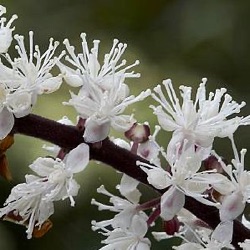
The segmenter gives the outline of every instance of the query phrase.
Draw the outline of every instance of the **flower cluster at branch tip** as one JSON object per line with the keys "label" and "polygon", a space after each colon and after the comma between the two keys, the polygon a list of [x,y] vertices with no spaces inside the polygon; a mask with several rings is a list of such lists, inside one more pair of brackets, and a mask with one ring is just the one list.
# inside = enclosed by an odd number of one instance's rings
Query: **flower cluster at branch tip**
{"label": "flower cluster at branch tip", "polygon": [[[140,73],[136,73],[131,69],[139,63],[138,59],[130,65],[122,58],[127,46],[115,39],[109,52],[104,55],[102,64],[99,59],[99,40],[94,40],[92,49],[88,45],[85,32],[81,34],[82,52],[77,54],[67,38],[63,41],[66,49],[57,54],[59,43],[51,38],[47,49],[43,54],[34,42],[33,32],[29,31],[29,44],[27,52],[23,35],[12,34],[15,28],[11,25],[17,16],[13,15],[7,23],[4,16],[6,8],[0,5],[0,108],[1,172],[7,172],[6,150],[13,144],[15,133],[23,133],[18,130],[18,124],[25,120],[36,103],[39,95],[52,93],[59,89],[63,81],[72,87],[77,87],[77,93],[70,91],[71,98],[62,104],[72,106],[76,109],[77,123],[75,124],[65,116],[55,124],[64,131],[68,129],[78,138],[77,143],[66,146],[60,142],[61,138],[54,140],[53,130],[39,126],[34,129],[37,137],[43,139],[46,132],[52,137],[45,137],[50,142],[57,142],[57,145],[43,146],[53,157],[38,157],[29,167],[34,173],[25,176],[25,182],[14,187],[0,211],[0,218],[26,226],[27,238],[32,238],[47,232],[51,225],[49,218],[54,212],[54,202],[68,198],[71,206],[75,205],[75,197],[78,193],[80,186],[75,179],[75,174],[81,174],[88,164],[90,158],[107,162],[122,173],[120,184],[116,186],[119,194],[112,194],[102,185],[97,189],[98,193],[107,196],[110,204],[105,204],[93,198],[91,204],[96,205],[100,211],[107,210],[116,214],[112,218],[102,221],[92,220],[92,230],[100,233],[103,237],[101,250],[149,250],[153,241],[147,236],[153,227],[159,228],[159,222],[162,222],[162,231],[151,232],[157,241],[176,237],[182,240],[181,244],[172,248],[177,250],[208,249],[212,250],[233,249],[240,247],[244,250],[250,249],[250,237],[236,241],[234,221],[241,216],[242,227],[250,228],[250,223],[243,214],[246,204],[250,202],[250,171],[245,169],[245,159],[246,149],[242,149],[239,154],[234,141],[234,134],[240,125],[250,125],[250,116],[236,116],[247,103],[234,101],[224,87],[206,95],[207,78],[203,78],[193,100],[191,87],[180,86],[180,95],[176,92],[170,79],[166,80],[152,90],[147,89],[136,96],[131,95],[127,80],[140,77]],[[148,122],[138,123],[133,114],[125,114],[125,109],[130,105],[143,100],[150,96],[159,104],[150,106],[159,123],[152,133]],[[229,138],[234,156],[231,164],[225,163],[222,157],[217,153],[213,142],[216,137]],[[212,223],[208,218],[191,214],[192,207],[187,210],[190,199],[213,213],[216,223]],[[155,190],[147,197],[143,197],[144,193],[140,191],[140,181]],[[166,138],[170,131],[173,135],[165,149],[158,141],[159,134],[163,133],[162,139]],[[16,42],[17,57],[13,59],[7,51],[13,42],[13,37]],[[113,138],[111,128],[122,133],[123,138]],[[58,74],[52,75],[53,66],[57,66]],[[125,155],[116,155],[121,151]],[[69,136],[68,141],[74,140]],[[105,140],[109,135],[111,139]]]}

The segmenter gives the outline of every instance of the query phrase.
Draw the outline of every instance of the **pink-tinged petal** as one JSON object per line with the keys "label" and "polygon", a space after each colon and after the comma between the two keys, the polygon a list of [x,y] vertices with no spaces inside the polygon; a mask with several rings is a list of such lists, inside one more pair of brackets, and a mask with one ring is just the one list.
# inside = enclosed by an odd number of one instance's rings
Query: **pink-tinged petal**
{"label": "pink-tinged petal", "polygon": [[143,143],[141,143],[138,147],[138,151],[137,151],[139,155],[140,155],[144,158],[150,161],[156,160],[158,157],[160,149],[159,148],[155,141],[152,141],[148,140],[147,142]]}
{"label": "pink-tinged petal", "polygon": [[12,113],[10,112],[5,108],[4,108],[0,114],[0,139],[2,139],[6,137],[10,132],[12,129],[14,125],[14,117]]}
{"label": "pink-tinged petal", "polygon": [[245,204],[243,201],[243,197],[241,193],[242,192],[233,192],[233,193],[225,197],[220,208],[219,212],[221,221],[227,221],[236,219],[239,215],[241,215],[244,210],[245,206]]}
{"label": "pink-tinged petal", "polygon": [[89,161],[89,147],[87,144],[83,143],[79,145],[69,153],[66,159],[66,169],[70,171],[72,172],[70,173],[77,173],[83,170],[87,165]]}
{"label": "pink-tinged petal", "polygon": [[174,216],[183,208],[185,201],[185,195],[180,191],[174,187],[172,187],[162,195],[161,200],[161,214],[160,214],[163,219],[167,221],[173,219]]}
{"label": "pink-tinged petal", "polygon": [[101,141],[105,139],[108,135],[110,130],[110,122],[108,121],[101,123],[96,120],[92,119],[87,119],[86,121],[84,134],[83,136],[86,142],[92,143]]}

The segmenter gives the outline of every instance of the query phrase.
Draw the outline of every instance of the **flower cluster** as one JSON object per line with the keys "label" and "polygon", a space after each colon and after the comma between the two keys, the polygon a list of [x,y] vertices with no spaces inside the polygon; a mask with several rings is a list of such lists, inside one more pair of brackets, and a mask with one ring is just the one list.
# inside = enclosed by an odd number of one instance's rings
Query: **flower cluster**
{"label": "flower cluster", "polygon": [[[247,231],[250,224],[243,214],[246,204],[250,202],[250,171],[245,169],[245,159],[246,149],[242,149],[239,154],[234,141],[234,134],[240,125],[250,125],[250,116],[236,116],[247,103],[236,103],[224,87],[208,94],[206,92],[207,79],[203,78],[193,100],[191,87],[181,86],[178,94],[170,80],[165,80],[152,91],[148,89],[135,96],[131,95],[127,80],[131,78],[137,78],[141,75],[130,70],[140,62],[138,61],[128,65],[126,60],[122,58],[127,46],[115,39],[109,52],[104,55],[103,64],[99,59],[99,40],[93,40],[93,47],[89,48],[85,33],[81,34],[82,51],[77,54],[68,39],[64,39],[65,50],[56,54],[59,43],[51,38],[47,49],[43,54],[34,42],[33,31],[29,31],[29,48],[27,52],[23,35],[12,34],[14,30],[12,23],[18,17],[14,14],[8,22],[3,16],[6,12],[6,8],[0,5],[0,174],[6,178],[11,174],[7,166],[6,151],[14,142],[14,134],[19,133],[46,140],[54,145],[44,147],[54,157],[38,157],[29,167],[34,173],[25,176],[25,182],[14,187],[0,211],[0,218],[10,220],[27,227],[27,235],[29,239],[45,233],[51,226],[49,218],[54,212],[54,202],[69,199],[71,207],[75,205],[74,197],[78,194],[80,186],[75,179],[75,174],[81,174],[88,164],[90,159],[108,163],[123,174],[120,183],[117,187],[119,195],[111,194],[102,184],[96,191],[108,197],[110,204],[104,204],[93,198],[91,204],[96,205],[100,211],[107,210],[115,214],[112,218],[102,221],[92,220],[92,230],[100,232],[104,238],[102,250],[149,250],[154,241],[148,239],[152,228],[162,223],[162,232],[151,232],[156,240],[168,239],[174,237],[182,239],[181,245],[172,247],[177,250],[194,249],[209,249],[213,250],[242,248],[246,250],[250,248],[250,236],[235,240],[237,234],[234,221],[242,216],[240,227]],[[76,125],[65,116],[57,122],[30,114],[39,95],[52,93],[59,89],[63,81],[76,89],[77,93],[70,91],[71,98],[62,104],[73,106],[76,111],[77,121]],[[150,96],[158,104],[149,106],[159,121],[152,134],[148,122],[138,123],[133,114],[126,114],[125,109],[129,106]],[[216,137],[230,139],[234,158],[228,165],[217,152],[213,142]],[[203,216],[187,203],[191,201],[206,209],[214,215],[215,223],[211,222],[211,216]],[[163,148],[158,141],[159,134],[172,132],[172,136],[167,146]],[[143,197],[144,193],[140,191],[140,182],[154,190],[153,198]],[[15,38],[17,57],[13,59],[7,51]],[[109,137],[112,129],[122,133],[122,138]],[[58,72],[55,76],[51,73],[56,65]]]}
{"label": "flower cluster", "polygon": [[114,40],[113,45],[109,53],[105,54],[102,67],[98,60],[99,40],[93,40],[94,47],[89,49],[86,39],[86,33],[81,34],[83,52],[75,55],[75,49],[66,38],[64,43],[69,54],[66,59],[72,66],[72,68],[59,62],[58,65],[63,75],[66,82],[73,87],[81,87],[77,95],[71,92],[71,99],[64,104],[73,106],[81,118],[85,120],[85,127],[84,138],[86,142],[96,142],[101,141],[107,137],[111,127],[120,132],[124,132],[130,129],[135,122],[133,115],[126,115],[122,114],[126,108],[128,106],[142,100],[150,95],[150,90],[143,91],[137,96],[129,95],[129,88],[125,81],[128,78],[138,78],[140,75],[133,72],[126,72],[133,67],[140,63],[137,61],[133,64],[125,67],[127,60],[120,60],[127,46],[128,45],[120,43],[117,39]]}
{"label": "flower cluster", "polygon": [[[118,213],[114,218],[109,220],[98,222],[92,220],[92,230],[101,230],[101,233],[105,236],[107,236],[107,239],[101,242],[107,245],[100,249],[146,249],[144,250],[150,249],[151,244],[148,238],[145,238],[148,228],[147,221],[148,217],[144,212],[137,208],[140,196],[140,193],[137,189],[138,182],[136,182],[129,177],[124,174],[121,183],[118,187],[120,193],[124,195],[124,198],[121,198],[110,193],[102,186],[96,191],[110,197],[110,203],[112,203],[112,206],[105,205],[98,202],[94,199],[92,199],[92,204],[97,205],[100,210],[109,210]],[[112,226],[112,230],[108,229]]]}
{"label": "flower cluster", "polygon": [[[168,160],[174,162],[182,152],[180,151],[185,140],[191,145],[199,148],[199,147],[211,149],[215,137],[231,137],[236,130],[241,125],[248,125],[250,121],[250,116],[243,118],[238,116],[231,118],[233,114],[239,113],[241,109],[247,103],[243,102],[240,104],[232,100],[231,96],[226,93],[226,88],[217,89],[215,93],[211,92],[207,99],[206,94],[206,86],[207,79],[203,78],[201,83],[197,91],[194,102],[191,98],[192,91],[191,87],[184,86],[180,86],[181,95],[183,102],[181,105],[170,79],[163,81],[163,84],[167,92],[168,100],[165,96],[160,85],[154,88],[155,93],[151,95],[160,105],[156,107],[152,105],[151,107],[158,119],[158,121],[162,128],[167,131],[173,131],[173,136],[167,148]],[[205,158],[210,154],[209,153],[203,157]],[[230,116],[230,120],[226,118]]]}
{"label": "flower cluster", "polygon": [[[164,221],[164,233],[153,233],[157,239],[162,238],[180,237],[184,240],[182,245],[174,249],[222,249],[226,247],[234,249],[232,245],[233,220],[241,215],[250,197],[249,190],[249,180],[250,172],[244,169],[244,157],[246,150],[241,150],[241,158],[238,154],[233,138],[233,134],[240,125],[249,125],[250,117],[232,117],[233,113],[238,113],[245,103],[238,104],[228,95],[223,96],[227,90],[221,89],[209,94],[210,98],[206,99],[205,88],[205,78],[197,91],[195,102],[191,100],[191,88],[184,86],[180,87],[183,100],[182,106],[169,80],[163,82],[166,89],[169,100],[163,94],[160,85],[155,88],[157,95],[153,92],[152,97],[160,103],[158,107],[151,106],[156,114],[161,128],[168,131],[174,131],[167,149],[165,150],[156,143],[156,135],[149,137],[150,130],[138,125],[133,127],[126,133],[126,137],[132,141],[131,145],[118,139],[114,142],[151,162],[138,161],[137,165],[147,174],[148,183],[158,190],[162,190],[162,194],[158,202],[149,201],[144,204],[137,204],[136,211],[151,210],[147,222],[149,227],[159,218]],[[190,225],[182,228],[181,224],[191,224],[191,220],[180,216],[184,207],[186,196],[189,196],[206,205],[218,208],[221,222],[214,231],[204,229],[208,227],[205,223],[200,229],[191,229],[193,237],[185,238],[183,234],[187,235]],[[234,154],[233,165],[226,165],[216,153],[213,148],[214,137],[228,137],[231,141]],[[147,158],[148,154],[141,154],[140,146],[148,144],[147,152],[157,152],[154,158]],[[118,213],[108,224],[99,221],[95,229],[103,223],[107,226],[113,224]],[[214,162],[207,160],[212,156],[219,166],[213,167]],[[112,234],[112,240],[121,240]],[[95,202],[100,208],[105,206]],[[159,159],[160,152],[164,160]],[[108,239],[102,243],[109,244]],[[111,235],[109,231],[105,236]],[[137,142],[136,151],[134,146]],[[208,163],[204,165],[205,159]],[[113,211],[118,211],[105,207]]]}
{"label": "flower cluster", "polygon": [[[39,47],[33,43],[33,34],[32,30],[29,34],[29,53],[26,52],[24,42],[24,37],[16,34],[14,37],[17,42],[16,49],[19,55],[17,58],[11,59],[10,55],[5,53],[3,56],[7,63],[11,67],[5,65],[1,60],[0,63],[0,140],[6,137],[12,129],[14,124],[14,117],[18,118],[23,117],[31,113],[32,107],[36,104],[37,96],[46,93],[51,93],[59,89],[62,82],[62,78],[61,75],[54,76],[50,73],[52,69],[64,53],[63,51],[58,58],[54,56],[56,48],[58,47],[59,43],[51,38],[49,44],[47,51],[41,54]],[[6,29],[9,25],[10,21],[6,27]]]}
{"label": "flower cluster", "polygon": [[5,202],[4,207],[0,209],[0,216],[8,220],[14,217],[14,220],[19,223],[27,226],[27,237],[31,239],[34,227],[41,228],[42,226],[54,212],[54,207],[53,202],[70,198],[71,207],[75,205],[73,197],[77,195],[79,186],[73,177],[74,174],[83,171],[89,162],[89,149],[87,145],[83,143],[71,151],[66,157],[64,161],[58,158],[55,159],[51,158],[44,158],[40,157],[33,162],[29,167],[38,175],[26,175],[26,182],[18,185],[13,188],[10,195]]}

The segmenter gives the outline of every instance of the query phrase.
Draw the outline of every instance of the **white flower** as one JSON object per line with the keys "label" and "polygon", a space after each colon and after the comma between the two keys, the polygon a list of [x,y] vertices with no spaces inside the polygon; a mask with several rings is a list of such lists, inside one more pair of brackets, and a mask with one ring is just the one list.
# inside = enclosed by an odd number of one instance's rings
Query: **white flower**
{"label": "white flower", "polygon": [[3,75],[0,80],[8,85],[10,81],[15,83],[14,85],[16,89],[21,89],[34,94],[34,95],[46,93],[51,93],[57,90],[60,86],[62,82],[61,75],[55,77],[51,74],[51,70],[61,57],[62,57],[64,53],[63,51],[59,57],[60,58],[54,57],[55,51],[59,44],[59,42],[53,40],[53,38],[50,39],[48,48],[42,55],[38,46],[39,45],[34,45],[33,38],[33,33],[31,30],[29,33],[29,53],[27,53],[25,48],[24,41],[24,37],[19,35],[15,35],[14,37],[19,45],[15,47],[19,55],[19,57],[12,60],[8,54],[7,59],[10,64],[11,64],[13,77],[8,80],[8,78],[4,79],[5,73],[10,73],[5,71],[7,70],[2,70]]}
{"label": "white flower", "polygon": [[109,200],[112,205],[106,205],[98,202],[94,199],[92,199],[91,204],[97,205],[99,210],[109,210],[118,213],[111,219],[98,222],[92,220],[92,230],[102,230],[99,232],[108,238],[101,243],[107,244],[101,250],[116,249],[120,249],[124,250],[131,249],[149,249],[150,245],[150,241],[144,237],[147,231],[148,227],[147,223],[148,217],[144,212],[139,209],[137,209],[139,200],[141,195],[137,188],[138,182],[124,174],[122,178],[121,183],[117,187],[121,194],[127,198],[122,198],[118,196],[113,195],[106,190],[103,185],[97,189],[97,193],[101,193],[111,198]]}
{"label": "white flower", "polygon": [[221,250],[226,248],[227,249],[234,249],[234,248],[231,243],[232,237],[232,233],[233,233],[231,225],[228,225],[228,223],[224,224],[219,224],[212,233],[209,233],[209,230],[199,230],[193,231],[192,229],[194,235],[194,239],[193,237],[194,242],[188,242],[188,240],[184,237],[179,234],[175,235],[180,237],[185,240],[184,241],[180,246],[176,246],[172,248],[178,250],[191,250],[189,249],[196,250],[204,249],[211,250]]}
{"label": "white flower", "polygon": [[177,232],[173,235],[169,235],[164,232],[154,232],[152,233],[156,240],[158,241],[175,237],[179,237],[184,241],[178,246],[174,246],[173,249],[180,250],[198,250],[202,249],[215,250],[221,250],[225,248],[230,249],[235,249],[231,244],[233,231],[233,227],[232,226],[233,222],[225,222],[221,223],[213,230],[206,225],[205,223],[203,224],[194,216],[189,212],[187,214],[186,211],[180,216],[178,218],[183,226],[181,226],[179,232]]}
{"label": "white flower", "polygon": [[[107,191],[103,185],[98,188],[97,191],[98,192],[110,197],[110,200],[109,200],[112,205],[106,205],[98,202],[94,199],[92,199],[91,204],[96,205],[97,205],[99,210],[109,210],[117,213],[111,221],[110,219],[110,225],[115,228],[119,227],[124,228],[128,228],[130,227],[133,216],[137,214],[138,215],[142,216],[143,218],[147,218],[147,216],[144,212],[137,209],[137,207],[139,204],[140,193],[136,188],[136,187],[138,183],[134,182],[132,186],[133,188],[130,187],[126,184],[131,183],[127,177],[125,178],[127,179],[121,182],[121,183],[118,187],[118,189],[127,195],[128,198],[122,198],[118,196],[113,195]],[[127,188],[127,192],[123,191]],[[126,180],[127,182],[129,183],[125,184]],[[134,189],[134,191],[131,190]]]}
{"label": "white flower", "polygon": [[[2,17],[0,20],[0,54],[2,53],[6,53],[11,44],[12,40],[13,40],[12,33],[14,31],[15,27],[11,28],[11,25],[16,18],[17,20],[17,15],[13,15],[10,20],[6,23],[6,18]],[[6,8],[1,5],[0,6],[0,16],[1,16],[6,13]]]}
{"label": "white flower", "polygon": [[[11,193],[8,198],[4,204],[5,207],[0,209],[0,216],[6,216],[6,219],[11,218],[11,213],[18,218],[17,223],[25,225],[27,224],[27,237],[29,240],[32,236],[32,233],[35,226],[40,227],[54,212],[54,206],[52,201],[44,200],[43,197],[47,189],[46,183],[34,181],[34,176],[26,176],[26,183],[20,184],[16,186],[12,189]],[[28,180],[33,178],[33,181]]]}
{"label": "white flower", "polygon": [[165,220],[170,220],[183,208],[185,201],[185,195],[190,196],[199,201],[205,204],[210,205],[217,206],[218,204],[210,201],[206,199],[207,196],[203,193],[215,183],[221,183],[221,175],[216,173],[209,171],[198,172],[200,168],[204,153],[202,148],[198,149],[191,147],[185,148],[185,142],[183,150],[181,155],[178,160],[176,160],[175,164],[170,164],[170,172],[167,171],[160,167],[155,166],[143,163],[144,162],[138,162],[142,169],[147,173],[148,177],[148,182],[156,188],[159,189],[169,189],[161,196],[161,216]]}
{"label": "white flower", "polygon": [[180,102],[170,80],[163,81],[163,84],[167,92],[167,98],[165,97],[160,85],[154,88],[155,93],[151,95],[160,105],[156,107],[155,106],[151,106],[157,116],[159,123],[165,131],[174,131],[173,136],[168,146],[167,152],[169,157],[177,154],[176,149],[177,147],[182,148],[178,145],[182,145],[185,138],[192,145],[200,147],[211,148],[215,137],[226,137],[231,136],[240,125],[245,125],[249,124],[249,117],[244,118],[240,117],[230,117],[234,114],[239,113],[242,107],[245,106],[245,102],[239,104],[232,100],[231,96],[226,93],[226,88],[218,89],[213,93],[209,93],[208,99],[206,96],[206,90],[205,86],[207,79],[203,78],[201,83],[197,91],[195,100],[191,100],[191,87],[182,86],[180,87],[182,100],[182,105]]}
{"label": "white flower", "polygon": [[106,239],[101,242],[107,245],[103,247],[99,250],[112,250],[116,249],[123,250],[127,250],[131,249],[136,250],[149,250],[150,248],[151,243],[150,243],[149,239],[145,238],[144,237],[147,232],[148,227],[146,222],[145,219],[138,215],[134,215],[131,224],[129,228],[114,228],[114,230],[113,231],[109,230],[98,223],[94,223],[94,227],[96,227],[100,226],[99,230],[100,229],[103,230],[102,234],[109,237]]}
{"label": "white flower", "polygon": [[71,98],[67,104],[74,106],[74,107],[81,118],[86,119],[84,135],[86,142],[95,142],[100,141],[104,139],[108,136],[110,128],[111,127],[118,131],[123,132],[127,130],[132,126],[135,121],[132,115],[123,115],[124,110],[130,105],[142,100],[150,94],[149,90],[141,92],[138,96],[128,96],[127,90],[123,87],[126,86],[120,82],[114,82],[110,81],[110,90],[103,91],[100,87],[94,84],[88,87],[82,87],[77,96],[71,92]]}
{"label": "white flower", "polygon": [[234,158],[232,161],[232,165],[227,165],[223,162],[219,156],[214,153],[221,165],[223,169],[227,174],[230,180],[230,181],[225,182],[225,185],[221,185],[217,188],[215,184],[214,188],[226,196],[222,199],[222,204],[220,208],[220,217],[221,221],[230,221],[236,219],[240,215],[241,215],[244,210],[246,202],[249,203],[250,201],[250,172],[244,169],[244,158],[246,153],[246,149],[242,149],[240,153],[240,158],[235,145],[233,139],[231,138],[232,145],[234,153]]}
{"label": "white flower", "polygon": [[140,63],[137,61],[133,64],[126,67],[126,60],[120,60],[127,46],[126,44],[119,43],[118,39],[114,39],[112,48],[109,53],[105,54],[102,67],[98,59],[99,46],[100,40],[93,40],[94,47],[90,49],[86,40],[86,34],[82,32],[81,36],[82,42],[82,53],[76,55],[74,46],[70,45],[69,40],[65,38],[64,43],[69,54],[65,59],[70,62],[75,69],[62,64],[63,63],[58,63],[58,66],[63,74],[66,82],[70,85],[75,87],[85,85],[87,88],[90,84],[94,84],[104,89],[108,90],[110,86],[110,82],[118,80],[118,82],[122,82],[126,78],[130,78],[139,77],[140,75],[133,72],[126,72]]}
{"label": "white flower", "polygon": [[59,159],[45,158],[39,158],[33,162],[29,167],[40,176],[43,182],[45,178],[48,188],[47,192],[44,196],[44,199],[50,201],[65,200],[63,199],[69,198],[71,202],[71,206],[74,206],[75,202],[72,196],[76,196],[80,187],[77,183],[73,178],[73,175],[82,171],[85,169],[89,161],[89,148],[87,144],[82,143],[79,146],[69,152],[64,161]]}
{"label": "white flower", "polygon": [[74,47],[70,45],[69,41],[66,39],[64,43],[69,54],[65,59],[71,63],[73,69],[61,63],[57,63],[66,81],[72,86],[82,86],[78,94],[71,93],[71,99],[65,103],[74,107],[81,118],[86,119],[85,125],[84,138],[86,142],[96,142],[105,139],[108,135],[111,127],[118,131],[123,132],[127,131],[133,124],[135,120],[132,115],[123,115],[124,110],[130,105],[143,99],[150,95],[150,90],[146,90],[137,96],[129,95],[129,88],[124,82],[126,78],[139,77],[139,75],[133,72],[126,72],[140,62],[138,60],[133,64],[126,67],[126,60],[119,61],[128,45],[120,43],[115,39],[112,47],[109,53],[105,55],[102,67],[98,60],[99,41],[95,40],[93,48],[89,50],[86,38],[86,34],[81,34],[83,52],[76,55]]}
{"label": "white flower", "polygon": [[150,162],[151,163],[158,166],[160,165],[160,161],[159,154],[161,152],[163,153],[161,148],[156,141],[156,137],[158,133],[160,130],[160,126],[156,125],[155,128],[153,135],[149,135],[149,137],[147,141],[139,144],[138,147],[137,154],[139,155]]}
{"label": "white flower", "polygon": [[59,200],[69,198],[71,202],[71,206],[74,206],[75,202],[72,196],[76,196],[78,192],[79,186],[73,178],[74,174],[84,170],[89,161],[89,149],[87,145],[83,143],[71,151],[64,162],[59,159],[45,158],[39,158],[32,163],[29,167],[39,176],[31,175],[26,175],[26,183],[20,184],[13,188],[8,198],[5,203],[3,208],[0,209],[0,216],[12,217],[12,213],[15,215],[17,223],[27,225],[27,237],[31,238],[34,227],[40,227],[54,212],[54,207],[53,202]]}
{"label": "white flower", "polygon": [[0,139],[4,139],[11,130],[14,124],[14,117],[19,118],[28,115],[36,102],[37,96],[44,93],[50,93],[55,91],[60,87],[62,80],[60,75],[53,77],[50,71],[63,54],[62,52],[59,58],[53,58],[56,49],[59,43],[50,39],[49,47],[45,53],[41,54],[38,46],[33,44],[33,32],[29,32],[30,49],[29,54],[26,52],[24,44],[24,36],[15,35],[18,44],[16,47],[19,57],[12,60],[8,54],[4,55],[11,66],[11,68],[5,66],[0,60]]}

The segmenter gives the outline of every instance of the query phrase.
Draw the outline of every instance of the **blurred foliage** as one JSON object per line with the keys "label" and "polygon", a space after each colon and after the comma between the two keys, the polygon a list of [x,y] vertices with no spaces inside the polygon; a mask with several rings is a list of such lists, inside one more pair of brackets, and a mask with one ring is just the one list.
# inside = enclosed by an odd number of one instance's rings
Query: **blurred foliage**
{"label": "blurred foliage", "polygon": [[[250,66],[250,39],[249,24],[250,20],[249,9],[250,1],[219,0],[188,1],[182,0],[119,0],[45,0],[41,1],[23,0],[2,0],[1,4],[7,7],[7,15],[18,14],[19,18],[15,23],[17,33],[27,35],[29,30],[33,30],[35,34],[35,41],[40,47],[45,49],[51,36],[60,41],[67,37],[76,47],[80,48],[79,33],[87,32],[89,43],[94,39],[101,39],[101,54],[108,50],[111,45],[113,37],[129,44],[126,56],[130,62],[140,58],[141,64],[136,70],[142,73],[141,79],[131,81],[132,92],[137,93],[146,88],[152,87],[159,83],[165,78],[172,78],[177,88],[182,84],[192,84],[196,89],[202,77],[208,77],[208,87],[211,91],[216,87],[225,87],[229,89],[229,93],[239,101],[243,100],[248,101],[249,97],[248,74]],[[109,213],[100,213],[90,205],[91,197],[95,196],[96,188],[104,182],[108,189],[114,190],[113,186],[118,182],[119,176],[109,167],[93,163],[78,180],[81,185],[80,193],[76,200],[76,208],[71,208],[68,202],[58,202],[56,212],[52,217],[54,227],[44,238],[27,240],[23,227],[4,222],[0,224],[0,249],[12,250],[23,249],[29,250],[34,249],[58,249],[65,250],[100,249],[100,235],[90,231],[90,220],[108,218]],[[8,155],[14,179],[13,183],[0,182],[1,194],[0,198],[3,203],[13,185],[23,181],[25,173],[30,173],[28,166],[38,155],[47,155],[41,148],[43,142],[22,136],[16,136],[14,146],[9,150]],[[60,91],[51,95],[41,97],[34,112],[52,119],[59,119],[65,114],[75,121],[75,113],[71,107],[61,106],[61,102],[69,99],[68,87],[63,86]],[[135,106],[136,116],[140,122],[147,120],[153,125],[156,121],[147,105],[152,101],[148,100]],[[236,139],[239,148],[249,146],[250,137],[247,128],[242,128]],[[218,151],[229,157],[231,153],[229,143],[223,145],[220,140],[216,140]],[[164,241],[156,245],[154,240],[152,249],[167,249]],[[161,137],[161,143],[165,146],[168,140],[165,134]],[[245,114],[250,112],[247,106]]]}

